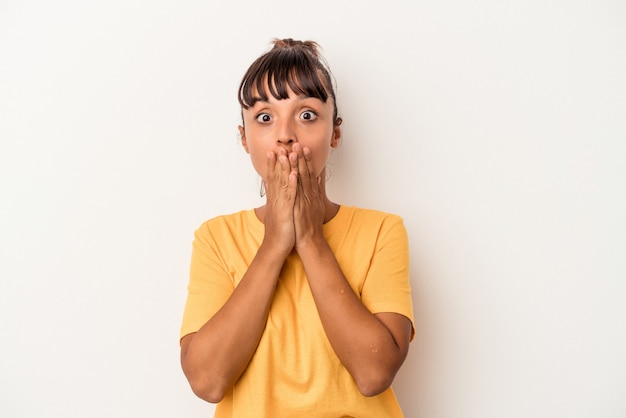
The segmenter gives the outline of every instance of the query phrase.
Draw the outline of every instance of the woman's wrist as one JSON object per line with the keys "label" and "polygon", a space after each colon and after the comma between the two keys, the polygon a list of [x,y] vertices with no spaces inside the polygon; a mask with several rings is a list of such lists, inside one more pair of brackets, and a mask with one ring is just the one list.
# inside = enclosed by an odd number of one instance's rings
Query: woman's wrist
{"label": "woman's wrist", "polygon": [[293,245],[289,246],[282,243],[275,239],[265,236],[256,254],[262,256],[269,261],[280,262],[282,263],[291,252],[293,249]]}
{"label": "woman's wrist", "polygon": [[309,236],[305,239],[296,240],[295,248],[302,259],[309,256],[317,258],[325,252],[329,252],[332,253],[332,251],[321,231],[320,233]]}

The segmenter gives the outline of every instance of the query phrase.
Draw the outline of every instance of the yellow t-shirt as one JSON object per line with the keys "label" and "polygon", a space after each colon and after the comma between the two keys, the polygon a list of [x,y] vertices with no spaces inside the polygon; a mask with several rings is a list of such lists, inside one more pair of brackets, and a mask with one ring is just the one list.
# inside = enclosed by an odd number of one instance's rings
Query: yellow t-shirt
{"label": "yellow t-shirt", "polygon": [[[373,398],[361,395],[353,379],[335,354],[325,333],[314,302],[301,261],[293,252],[287,259],[280,276],[264,333],[248,366],[231,391],[216,407],[215,418],[335,418],[344,417],[367,418],[404,417],[391,388]],[[409,275],[408,239],[402,219],[395,215],[360,208],[341,206],[336,216],[323,226],[324,234],[353,290],[372,313],[391,312],[402,314],[414,322]],[[208,220],[195,231],[188,291],[180,337],[198,331],[223,305],[244,275],[263,239],[264,227],[252,209]]]}

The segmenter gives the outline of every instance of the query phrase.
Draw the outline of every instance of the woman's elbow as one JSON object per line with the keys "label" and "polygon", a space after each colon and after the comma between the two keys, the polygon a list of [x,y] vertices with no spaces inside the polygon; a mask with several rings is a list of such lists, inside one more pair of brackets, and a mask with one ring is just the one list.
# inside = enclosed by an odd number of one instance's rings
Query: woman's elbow
{"label": "woman's elbow", "polygon": [[212,403],[218,403],[223,399],[229,389],[227,381],[223,376],[210,369],[210,365],[194,362],[188,351],[188,342],[183,341],[183,349],[181,353],[181,364],[183,372],[194,394],[205,401]]}
{"label": "woman's elbow", "polygon": [[394,378],[394,374],[385,373],[384,371],[380,373],[373,373],[368,376],[364,376],[355,380],[359,391],[363,396],[368,397],[372,397],[380,394],[387,390],[391,385]]}
{"label": "woman's elbow", "polygon": [[217,403],[221,401],[226,394],[226,388],[221,385],[217,385],[209,380],[203,379],[189,379],[189,383],[192,390],[195,395],[204,400],[210,403]]}

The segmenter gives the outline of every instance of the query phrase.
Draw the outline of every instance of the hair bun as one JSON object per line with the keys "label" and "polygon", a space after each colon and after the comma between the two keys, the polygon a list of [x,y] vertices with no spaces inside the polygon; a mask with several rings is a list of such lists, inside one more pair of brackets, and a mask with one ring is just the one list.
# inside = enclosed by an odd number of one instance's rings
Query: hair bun
{"label": "hair bun", "polygon": [[301,49],[306,51],[310,53],[314,56],[319,58],[320,56],[318,49],[319,49],[319,45],[313,41],[308,41],[295,40],[291,38],[279,39],[277,38],[273,40],[273,49]]}

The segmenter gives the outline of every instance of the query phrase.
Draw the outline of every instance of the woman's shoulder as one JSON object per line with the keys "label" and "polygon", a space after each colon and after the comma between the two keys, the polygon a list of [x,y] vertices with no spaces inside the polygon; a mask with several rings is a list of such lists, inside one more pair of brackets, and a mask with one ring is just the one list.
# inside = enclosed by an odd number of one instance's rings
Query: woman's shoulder
{"label": "woman's shoulder", "polygon": [[244,209],[235,212],[217,215],[209,218],[203,221],[198,228],[198,230],[211,230],[227,228],[227,229],[231,229],[246,225],[254,224],[257,220],[253,209]]}
{"label": "woman's shoulder", "polygon": [[381,210],[356,206],[341,206],[335,221],[331,226],[345,232],[350,231],[362,234],[367,232],[375,234],[383,234],[390,231],[405,231],[405,227],[403,218],[397,214]]}
{"label": "woman's shoulder", "polygon": [[341,206],[337,216],[326,227],[326,232],[328,236],[337,236],[350,237],[357,242],[381,242],[394,241],[403,238],[407,233],[403,218],[397,214],[377,209],[354,206]]}
{"label": "woman's shoulder", "polygon": [[398,214],[384,211],[376,209],[356,206],[348,206],[342,205],[341,208],[347,216],[354,219],[363,220],[376,221],[374,220],[383,221],[391,221],[402,222],[403,218]]}

